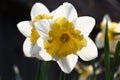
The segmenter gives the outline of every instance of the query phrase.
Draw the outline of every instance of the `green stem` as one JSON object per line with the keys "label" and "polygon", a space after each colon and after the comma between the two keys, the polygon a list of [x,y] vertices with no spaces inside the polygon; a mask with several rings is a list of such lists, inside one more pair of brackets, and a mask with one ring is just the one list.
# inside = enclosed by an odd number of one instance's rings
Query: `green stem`
{"label": "green stem", "polygon": [[46,62],[42,61],[39,60],[39,62],[38,73],[37,80],[48,80],[48,72],[50,64],[50,62]]}
{"label": "green stem", "polygon": [[45,79],[43,80],[48,80],[48,71],[50,66],[50,62],[46,62],[45,67],[45,74],[44,72],[45,77],[44,75]]}
{"label": "green stem", "polygon": [[38,63],[38,71],[37,80],[41,80],[41,67],[42,61],[39,60]]}
{"label": "green stem", "polygon": [[61,71],[60,75],[59,80],[66,80],[66,74],[65,73]]}
{"label": "green stem", "polygon": [[93,73],[93,74],[90,80],[95,80],[95,73],[96,69],[95,65],[95,61],[92,61]]}

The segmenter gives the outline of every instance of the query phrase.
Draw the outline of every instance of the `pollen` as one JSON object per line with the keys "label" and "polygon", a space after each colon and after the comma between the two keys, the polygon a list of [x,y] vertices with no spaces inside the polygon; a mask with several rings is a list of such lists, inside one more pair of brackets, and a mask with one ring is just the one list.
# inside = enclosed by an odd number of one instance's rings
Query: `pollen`
{"label": "pollen", "polygon": [[77,30],[74,28],[74,24],[73,23],[68,21],[66,18],[63,17],[61,18],[56,19],[54,23],[52,24],[51,25],[51,31],[50,29],[48,36],[49,34],[49,40],[44,42],[44,45],[46,50],[51,56],[59,58],[65,57],[71,54],[76,54],[77,51],[80,50],[87,45],[87,42],[83,35],[82,36],[81,31]]}
{"label": "pollen", "polygon": [[[34,46],[34,44],[35,44],[37,40],[40,36],[34,27],[34,25],[32,25],[31,35],[30,40]],[[52,19],[52,16],[51,16],[44,14],[43,15],[39,15],[33,19],[33,23],[36,21],[44,19]]]}

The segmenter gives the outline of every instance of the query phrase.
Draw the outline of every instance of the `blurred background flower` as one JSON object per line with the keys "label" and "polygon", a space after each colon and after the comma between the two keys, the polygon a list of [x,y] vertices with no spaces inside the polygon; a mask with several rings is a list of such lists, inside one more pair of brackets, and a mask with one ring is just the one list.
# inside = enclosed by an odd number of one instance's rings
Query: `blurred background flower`
{"label": "blurred background flower", "polygon": [[116,46],[118,42],[119,40],[120,42],[120,22],[115,22],[110,20],[112,19],[108,16],[110,15],[105,15],[103,18],[103,19],[100,25],[101,30],[102,31],[98,33],[96,39],[96,44],[98,48],[104,48],[104,39],[105,35],[104,37],[105,33],[105,27],[108,22],[108,37],[110,46],[110,50],[113,54],[114,53]]}

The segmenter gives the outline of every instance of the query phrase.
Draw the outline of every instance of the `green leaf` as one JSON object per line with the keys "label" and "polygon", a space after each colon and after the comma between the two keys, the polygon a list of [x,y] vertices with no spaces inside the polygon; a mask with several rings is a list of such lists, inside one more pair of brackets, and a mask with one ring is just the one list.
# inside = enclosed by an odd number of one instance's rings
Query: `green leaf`
{"label": "green leaf", "polygon": [[120,40],[117,44],[114,55],[114,61],[113,59],[114,65],[118,65],[116,64],[120,61],[118,61],[120,52]]}
{"label": "green leaf", "polygon": [[119,62],[119,58],[120,50],[120,40],[117,44],[114,55],[113,64],[111,76],[111,79],[113,80],[116,69],[117,66]]}
{"label": "green leaf", "polygon": [[110,54],[109,45],[108,32],[108,19],[107,21],[105,31],[105,35],[104,42],[105,46],[104,44],[105,49],[104,47],[105,59],[105,72],[106,80],[110,80]]}

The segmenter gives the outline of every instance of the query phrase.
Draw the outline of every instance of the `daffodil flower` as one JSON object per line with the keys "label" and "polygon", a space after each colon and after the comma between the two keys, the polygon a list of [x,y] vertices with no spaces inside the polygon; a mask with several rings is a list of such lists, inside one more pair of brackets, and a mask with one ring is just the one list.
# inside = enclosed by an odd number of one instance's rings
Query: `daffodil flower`
{"label": "daffodil flower", "polygon": [[[87,66],[82,66],[82,68],[80,68],[81,72],[80,73],[79,80],[89,80],[90,76],[93,76],[94,70],[93,71],[93,66],[91,65]],[[99,68],[95,70],[95,75],[97,75],[101,73],[102,72],[102,68]]]}
{"label": "daffodil flower", "polygon": [[[35,22],[34,24],[37,31],[41,36],[37,41],[38,46],[42,47],[41,48],[40,54],[45,55],[43,58],[46,59],[51,57],[51,60],[56,61],[62,70],[62,71],[66,73],[70,73],[73,69],[75,67],[76,63],[78,60],[78,55],[82,60],[87,61],[91,60],[97,57],[97,48],[93,41],[88,37],[93,28],[95,24],[95,22],[94,18],[86,16],[80,17],[78,17],[76,10],[72,4],[66,2],[62,4],[64,5],[59,6],[54,12],[53,18],[51,19],[46,19]],[[47,53],[47,57],[46,55]]]}
{"label": "daffodil flower", "polygon": [[99,32],[96,38],[96,44],[98,48],[103,48],[104,46],[104,39],[105,31],[105,27],[108,20],[108,36],[110,47],[110,51],[113,52],[115,51],[115,46],[116,48],[117,43],[120,39],[120,23],[114,22],[112,22],[109,16],[110,15],[105,15],[102,22],[101,23],[100,29],[101,27],[101,32]]}
{"label": "daffodil flower", "polygon": [[81,71],[80,75],[79,80],[87,80],[89,76],[93,74],[93,69],[92,65],[88,65],[90,66],[84,66],[84,67]]}
{"label": "daffodil flower", "polygon": [[[31,11],[31,15],[30,13],[31,17],[31,21],[22,21],[17,24],[17,26],[19,30],[26,38],[26,40],[24,42],[23,46],[23,50],[26,56],[29,57],[34,57],[41,58],[42,60],[42,56],[46,55],[45,54],[43,55],[39,54],[39,52],[41,48],[37,46],[36,41],[37,43],[37,40],[40,36],[36,30],[35,31],[34,23],[39,20],[46,19],[51,19],[52,18],[52,14],[53,12],[50,13],[46,6],[41,3],[35,3],[32,8]],[[49,60],[47,57],[45,60]]]}

